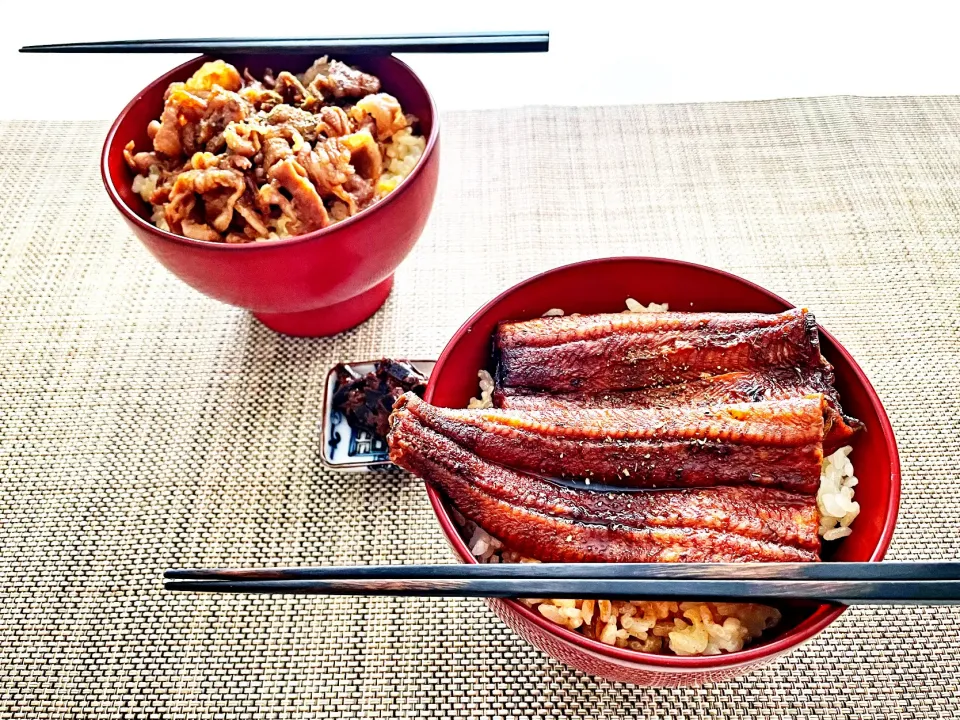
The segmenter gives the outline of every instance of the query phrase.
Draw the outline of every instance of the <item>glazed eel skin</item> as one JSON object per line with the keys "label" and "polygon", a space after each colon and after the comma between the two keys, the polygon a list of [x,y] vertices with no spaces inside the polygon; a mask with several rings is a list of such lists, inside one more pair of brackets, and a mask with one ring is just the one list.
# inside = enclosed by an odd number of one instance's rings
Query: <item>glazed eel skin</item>
{"label": "glazed eel skin", "polygon": [[426,425],[410,408],[409,396],[403,396],[391,417],[391,432],[388,439],[392,461],[435,486],[465,515],[520,554],[546,562],[684,562],[815,561],[819,559],[818,513],[815,497],[766,488],[730,487],[668,490],[639,493],[601,493],[559,486],[542,479],[486,461]]}
{"label": "glazed eel skin", "polygon": [[861,421],[843,414],[838,394],[833,385],[834,380],[832,367],[825,363],[815,367],[793,368],[773,368],[764,370],[735,372],[701,378],[684,383],[633,390],[613,390],[554,394],[534,392],[521,388],[498,388],[493,395],[495,407],[506,409],[526,410],[594,408],[666,408],[679,405],[704,406],[789,399],[818,393],[823,394],[827,402],[826,418],[827,430],[824,440],[824,452],[828,454],[845,444],[862,426]]}
{"label": "glazed eel skin", "polygon": [[823,456],[826,404],[823,394],[782,400],[703,407],[679,406],[648,408],[547,408],[539,410],[462,410],[434,407],[410,392],[399,398],[393,412],[415,417],[419,423],[488,461],[549,478],[569,478],[630,488],[705,487],[724,485],[759,485],[809,494],[817,493]]}
{"label": "glazed eel skin", "polygon": [[775,368],[814,368],[821,364],[818,330],[814,316],[801,308],[778,314],[665,312],[659,313],[626,313],[543,317],[525,321],[499,323],[494,336],[495,380],[499,388],[519,388],[548,393],[588,392],[645,388],[686,382],[710,375]]}

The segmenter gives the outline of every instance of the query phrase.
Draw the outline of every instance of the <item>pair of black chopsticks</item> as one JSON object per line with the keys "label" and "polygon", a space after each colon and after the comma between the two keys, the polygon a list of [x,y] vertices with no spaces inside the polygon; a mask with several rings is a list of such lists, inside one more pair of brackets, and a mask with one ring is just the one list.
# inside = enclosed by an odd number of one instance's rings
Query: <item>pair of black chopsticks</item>
{"label": "pair of black chopsticks", "polygon": [[417,34],[409,35],[361,36],[329,38],[196,38],[89,42],[25,46],[20,48],[21,53],[237,53],[255,54],[260,53],[289,54],[307,52],[318,54],[383,55],[396,52],[415,53],[501,53],[546,52],[549,47],[549,31],[498,31],[492,32]]}
{"label": "pair of black chopsticks", "polygon": [[798,600],[849,605],[874,604],[960,605],[960,562],[685,564],[531,564],[375,566],[244,569],[173,569],[165,572],[167,590],[195,592],[405,596],[654,599],[767,602]]}

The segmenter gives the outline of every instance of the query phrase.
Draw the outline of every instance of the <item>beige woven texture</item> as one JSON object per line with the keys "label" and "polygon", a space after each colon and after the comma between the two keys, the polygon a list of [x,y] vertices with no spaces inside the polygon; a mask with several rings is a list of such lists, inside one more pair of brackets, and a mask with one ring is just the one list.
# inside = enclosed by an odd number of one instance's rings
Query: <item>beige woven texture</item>
{"label": "beige woven texture", "polygon": [[163,270],[132,236],[102,191],[97,160],[105,123],[0,123],[0,714],[6,717],[240,717],[715,718],[939,718],[960,712],[960,608],[855,608],[822,635],[788,657],[741,680],[699,688],[645,689],[599,681],[554,662],[522,642],[477,600],[448,600],[164,595],[159,574],[169,566],[449,561],[450,557],[418,481],[399,472],[334,475],[318,459],[318,424],[324,375],[334,362],[386,356],[434,357],[468,314],[497,292],[538,271],[580,259],[626,253],[681,258],[732,271],[810,308],[857,358],[887,405],[902,453],[904,497],[891,557],[898,559],[960,558],[960,98],[834,98],[751,103],[450,113],[444,117],[441,187],[426,234],[398,272],[396,288],[384,309],[363,326],[331,339],[294,339],[269,332],[244,312],[200,296]]}

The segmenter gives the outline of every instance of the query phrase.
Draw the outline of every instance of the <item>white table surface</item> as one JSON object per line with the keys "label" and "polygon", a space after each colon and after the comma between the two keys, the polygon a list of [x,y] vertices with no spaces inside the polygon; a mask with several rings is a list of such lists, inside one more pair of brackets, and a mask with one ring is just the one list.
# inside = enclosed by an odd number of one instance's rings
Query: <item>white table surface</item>
{"label": "white table surface", "polygon": [[22,44],[149,37],[352,34],[501,29],[550,29],[551,51],[542,55],[403,55],[425,81],[443,110],[538,104],[574,105],[742,100],[838,94],[891,95],[960,93],[960,66],[957,61],[957,11],[953,3],[902,2],[888,8],[882,2],[730,3],[676,3],[532,2],[497,0],[480,3],[363,0],[361,5],[318,3],[295,6],[269,1],[232,0],[228,3],[89,2],[5,0],[0,6],[0,51],[4,59],[6,87],[0,94],[0,118],[43,119],[111,119],[140,88],[187,56],[21,55],[15,51]]}

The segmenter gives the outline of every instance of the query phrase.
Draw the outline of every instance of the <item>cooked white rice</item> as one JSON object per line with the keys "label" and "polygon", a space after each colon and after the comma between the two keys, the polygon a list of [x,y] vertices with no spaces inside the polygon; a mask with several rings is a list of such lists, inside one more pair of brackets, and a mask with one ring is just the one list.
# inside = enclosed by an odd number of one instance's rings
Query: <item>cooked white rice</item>
{"label": "cooked white rice", "polygon": [[468,409],[488,409],[493,407],[493,401],[492,397],[495,385],[492,375],[486,369],[478,371],[480,395],[478,398],[471,398],[468,403]]}
{"label": "cooked white rice", "polygon": [[151,222],[160,229],[165,231],[169,231],[169,226],[165,218],[164,209],[163,205],[151,205],[151,199],[156,189],[161,177],[161,173],[160,168],[156,165],[150,165],[147,175],[136,174],[132,183],[132,190],[139,195],[152,208],[151,217]]}
{"label": "cooked white rice", "polygon": [[[621,312],[626,313],[640,313],[665,312],[669,310],[669,304],[658,304],[652,302],[646,306],[632,298],[626,298],[626,309]],[[551,308],[542,314],[543,317],[564,316],[565,314],[564,310],[560,308]]]}
{"label": "cooked white rice", "polygon": [[824,459],[821,471],[820,485],[817,497],[818,507],[821,513],[819,533],[825,541],[832,541],[848,536],[852,533],[851,524],[860,512],[860,505],[853,500],[858,480],[854,474],[854,467],[849,458],[853,447],[845,446]]}
{"label": "cooked white rice", "polygon": [[149,203],[156,189],[160,176],[160,171],[158,165],[150,165],[147,177],[139,174],[134,177],[132,185],[132,190],[140,195],[145,202]]}
{"label": "cooked white rice", "polygon": [[627,297],[626,301],[627,309],[621,312],[628,313],[640,313],[665,312],[669,310],[669,304],[659,304],[651,302],[649,305],[645,306],[632,298]]}
{"label": "cooked white rice", "polygon": [[414,135],[412,128],[408,127],[395,133],[385,147],[385,168],[376,186],[377,198],[382,197],[396,188],[412,171],[424,153],[426,140],[421,136]]}
{"label": "cooked white rice", "polygon": [[[645,652],[670,652],[679,656],[710,655],[738,651],[780,622],[781,614],[776,608],[755,603],[730,603],[594,600],[526,598],[519,600],[552,622],[609,645]],[[832,541],[851,535],[852,523],[860,512],[860,505],[853,500],[857,480],[850,457],[853,447],[845,446],[823,459],[817,502],[821,514],[819,532],[824,541]],[[471,553],[482,563],[537,563],[536,559],[526,558],[504,547],[503,543],[454,510],[452,514],[463,530]],[[480,397],[469,400],[470,409],[493,408],[494,379],[487,370],[479,370]],[[669,305],[652,303],[647,307],[628,297],[626,312],[665,312]],[[563,316],[563,309],[552,308],[543,316]]]}

